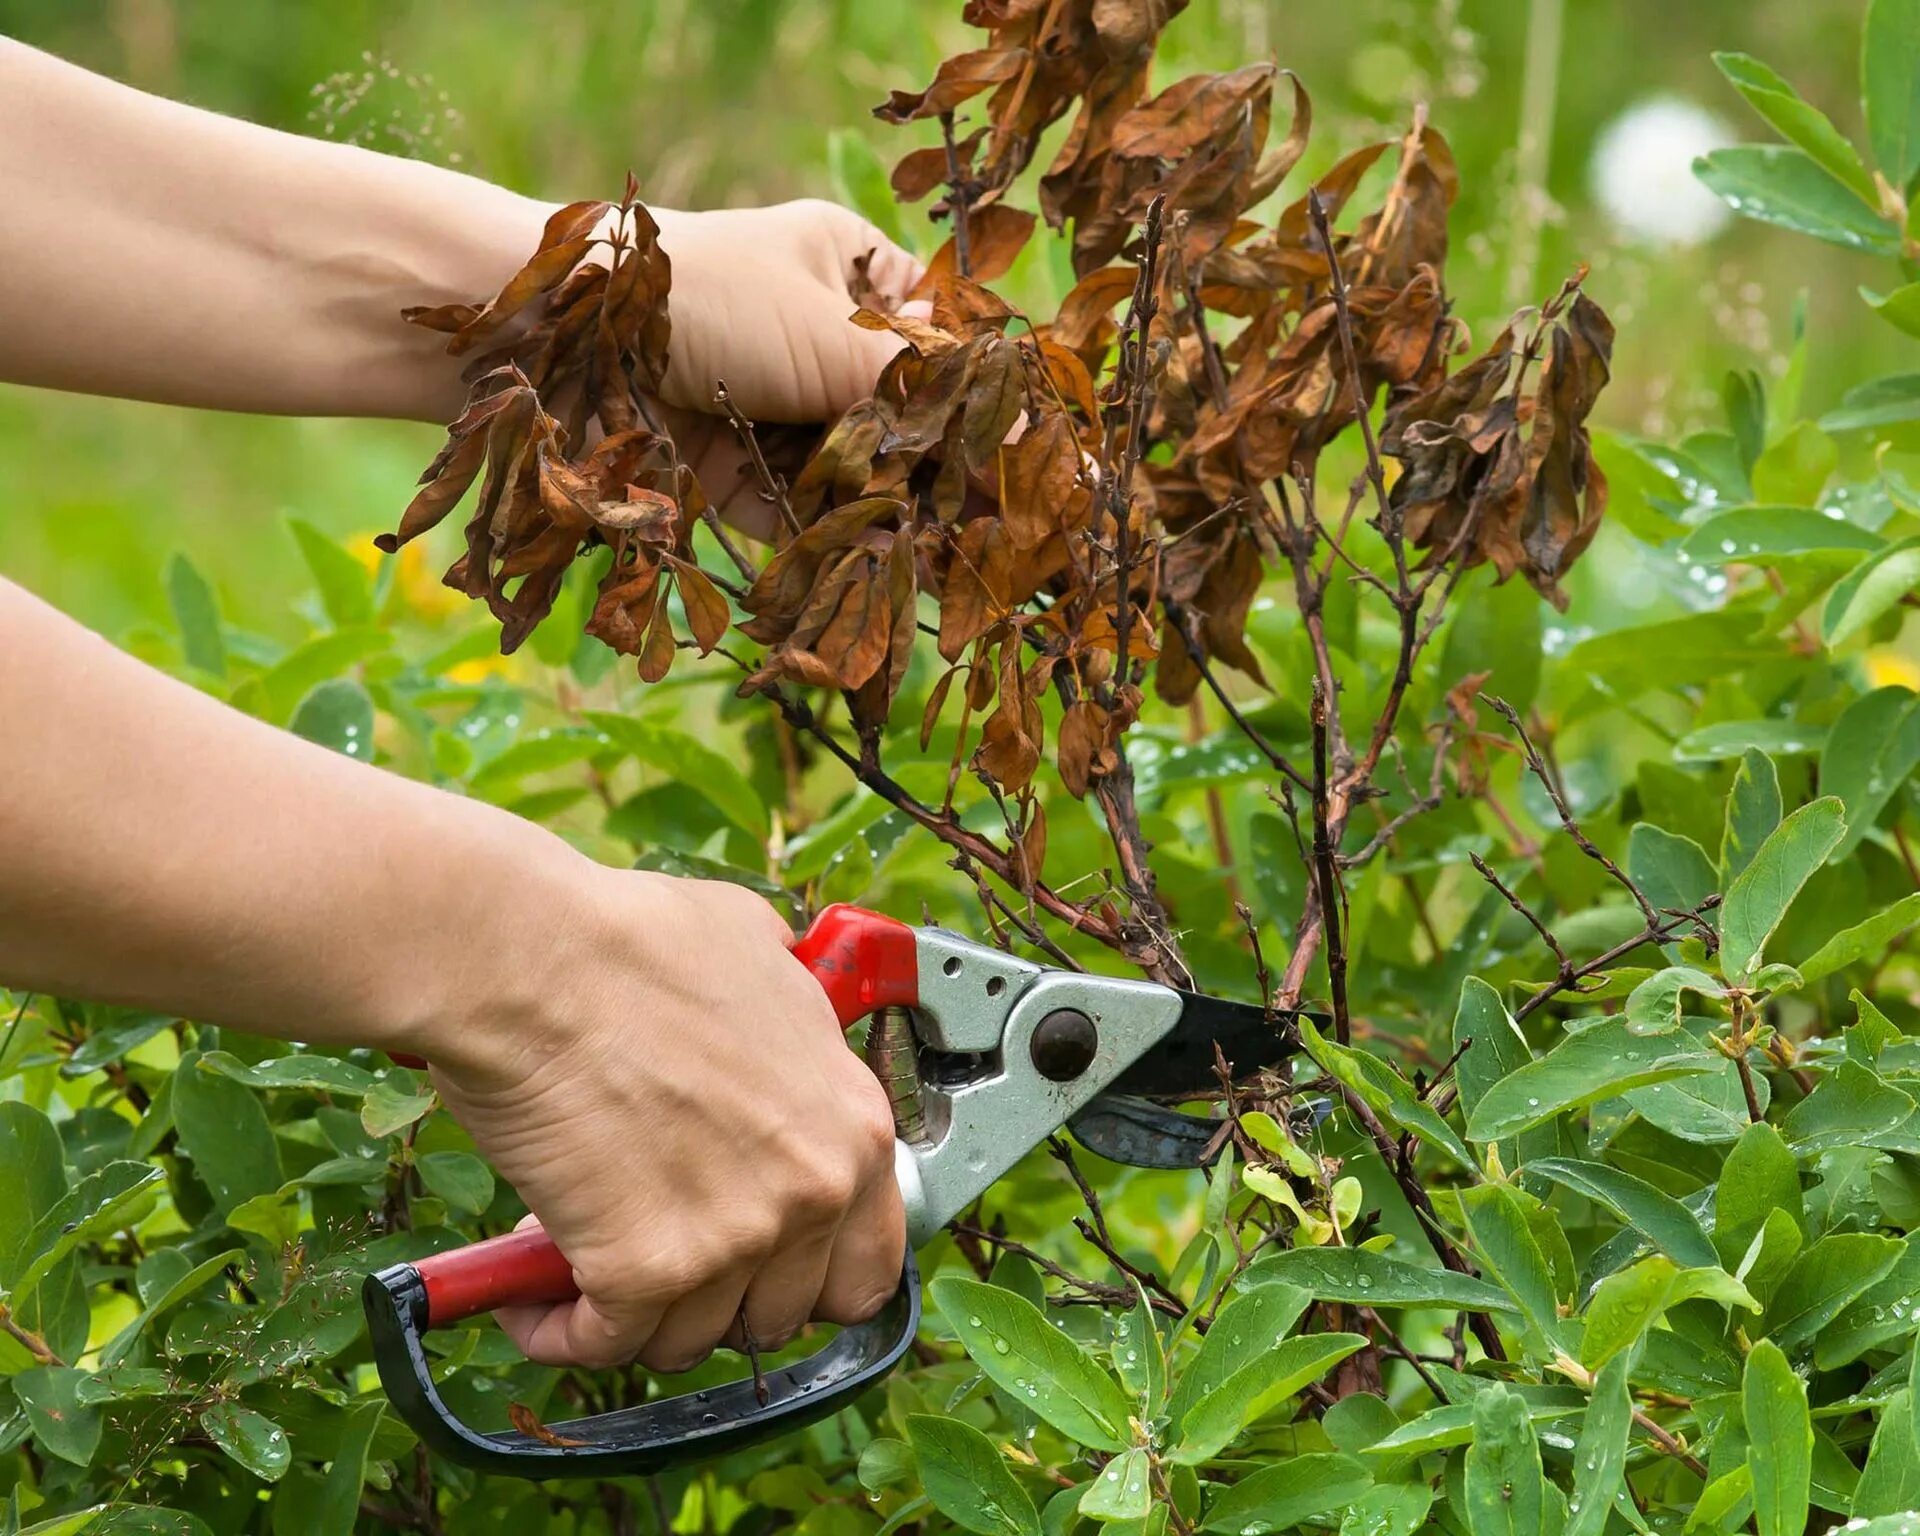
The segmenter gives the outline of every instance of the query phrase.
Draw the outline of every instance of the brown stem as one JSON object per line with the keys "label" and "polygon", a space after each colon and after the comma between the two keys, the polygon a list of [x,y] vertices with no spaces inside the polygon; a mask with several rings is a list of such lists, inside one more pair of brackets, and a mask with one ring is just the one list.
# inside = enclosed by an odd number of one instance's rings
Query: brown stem
{"label": "brown stem", "polygon": [[1343,945],[1341,914],[1343,899],[1338,879],[1333,842],[1329,833],[1327,758],[1327,700],[1316,681],[1310,707],[1312,731],[1314,840],[1313,845],[1317,899],[1326,941],[1330,987],[1336,1039],[1342,1046],[1350,1043],[1351,1029],[1346,982],[1346,957]]}
{"label": "brown stem", "polygon": [[26,1348],[36,1361],[43,1365],[61,1367],[66,1363],[57,1355],[40,1335],[17,1321],[7,1304],[0,1301],[0,1330]]}

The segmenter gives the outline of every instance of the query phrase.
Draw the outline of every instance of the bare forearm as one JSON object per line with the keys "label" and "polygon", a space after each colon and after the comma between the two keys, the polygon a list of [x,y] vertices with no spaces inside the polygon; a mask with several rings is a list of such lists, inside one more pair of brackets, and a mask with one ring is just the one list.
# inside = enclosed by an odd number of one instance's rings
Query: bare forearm
{"label": "bare forearm", "polygon": [[569,906],[589,865],[556,838],[507,814],[356,763],[250,719],[133,660],[16,587],[0,581],[0,977],[0,983],[148,1007],[279,1036],[427,1050],[444,1058],[458,1029],[482,1010],[508,1031],[540,981],[525,956],[567,947]]}
{"label": "bare forearm", "polygon": [[218,408],[293,414],[406,416],[445,421],[465,394],[441,338],[400,324],[402,306],[469,299],[492,290],[532,251],[548,207],[475,179],[425,164],[272,131],[133,90],[0,38],[0,185],[7,197],[0,242],[0,377],[12,382]]}

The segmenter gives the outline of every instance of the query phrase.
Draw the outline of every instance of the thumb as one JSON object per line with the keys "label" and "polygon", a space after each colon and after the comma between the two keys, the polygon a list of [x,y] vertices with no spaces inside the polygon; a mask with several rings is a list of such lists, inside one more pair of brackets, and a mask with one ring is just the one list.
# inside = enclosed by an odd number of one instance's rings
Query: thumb
{"label": "thumb", "polygon": [[[884,368],[907,347],[905,342],[893,331],[870,331],[846,318],[835,333],[837,345],[827,349],[821,359],[821,385],[829,421],[861,401],[870,397]],[[900,305],[898,314],[918,320],[930,320],[932,308],[928,301],[916,300]]]}

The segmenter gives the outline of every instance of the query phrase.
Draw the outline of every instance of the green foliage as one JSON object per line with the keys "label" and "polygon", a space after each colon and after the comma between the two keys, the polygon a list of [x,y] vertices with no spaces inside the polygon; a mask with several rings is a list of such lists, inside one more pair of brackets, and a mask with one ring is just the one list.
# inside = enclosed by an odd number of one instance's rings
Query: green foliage
{"label": "green foliage", "polygon": [[[1920,1447],[1908,1378],[1920,1333],[1920,972],[1912,958],[1920,678],[1897,643],[1918,580],[1920,375],[1861,380],[1803,411],[1797,396],[1814,332],[1771,387],[1743,372],[1726,392],[1725,423],[1675,443],[1609,442],[1614,514],[1565,619],[1474,572],[1413,690],[1425,709],[1478,672],[1527,715],[1580,828],[1623,878],[1582,852],[1499,731],[1466,721],[1445,796],[1348,884],[1352,1043],[1323,1034],[1286,1084],[1251,1102],[1214,1176],[1088,1168],[1118,1266],[1074,1234],[1079,1193],[1040,1155],[990,1193],[980,1220],[1052,1266],[1002,1256],[983,1279],[951,1236],[922,1254],[936,1308],[913,1361],[836,1421],[652,1483],[511,1485],[431,1463],[377,1395],[355,1293],[365,1270],[509,1227],[522,1213],[418,1075],[367,1053],[300,1050],[185,1020],[15,995],[0,1019],[0,1531],[335,1532],[382,1530],[945,1532],[1008,1536],[1324,1530],[1376,1536],[1693,1529],[1795,1536],[1812,1520],[1892,1536],[1920,1501]],[[366,565],[302,522],[281,545],[313,585],[284,644],[234,623],[191,557],[146,576],[172,627],[127,635],[128,646],[253,713],[354,756],[535,817],[603,860],[737,880],[799,909],[846,898],[983,932],[980,904],[940,848],[697,666],[644,694],[589,652],[540,636],[505,662],[409,558]],[[1138,773],[1159,882],[1204,988],[1250,997],[1256,984],[1233,898],[1247,901],[1273,971],[1288,960],[1311,822],[1274,804],[1264,763],[1209,700],[1198,717],[1147,704]],[[1751,57],[1723,56],[1725,74],[1788,144],[1712,155],[1702,174],[1746,212],[1875,258],[1881,319],[1912,329],[1918,307],[1905,207],[1915,188],[1920,8],[1872,0],[1863,55],[1863,142]],[[497,1428],[517,1402],[549,1421],[658,1390],[635,1371],[580,1375],[525,1364],[484,1321],[428,1338],[436,1374],[464,1417]],[[1329,611],[1355,708],[1391,680],[1394,637]],[[1298,616],[1278,585],[1256,607],[1249,641],[1272,676],[1293,680],[1305,650]],[[1107,855],[1084,805],[1049,797],[1050,861],[1091,870]],[[833,176],[869,212],[886,211],[863,140],[834,140]],[[1307,762],[1305,707],[1283,689],[1257,723]],[[993,807],[963,775],[957,808],[990,831]],[[1406,784],[1425,784],[1433,743],[1405,740]],[[895,758],[915,758],[918,709],[902,709]],[[1471,868],[1478,855],[1559,947]]]}

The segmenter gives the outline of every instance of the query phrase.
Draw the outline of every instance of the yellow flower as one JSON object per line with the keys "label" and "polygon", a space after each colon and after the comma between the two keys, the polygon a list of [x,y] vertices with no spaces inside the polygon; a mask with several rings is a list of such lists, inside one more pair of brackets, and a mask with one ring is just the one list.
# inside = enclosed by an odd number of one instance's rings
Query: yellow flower
{"label": "yellow flower", "polygon": [[1865,658],[1867,677],[1873,687],[1900,686],[1920,692],[1920,661],[1893,644],[1871,648]]}
{"label": "yellow flower", "polygon": [[[410,611],[427,618],[446,618],[460,611],[466,601],[462,595],[445,586],[438,573],[429,568],[427,547],[423,541],[416,540],[404,546],[392,557],[395,561],[394,586]],[[373,533],[356,535],[344,543],[347,551],[373,574],[377,574],[383,554],[375,545]]]}
{"label": "yellow flower", "polygon": [[448,669],[444,675],[445,680],[456,685],[476,685],[491,677],[514,678],[522,671],[517,657],[494,654],[463,661]]}

